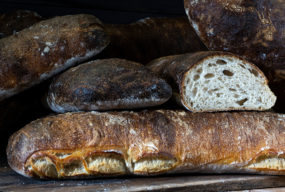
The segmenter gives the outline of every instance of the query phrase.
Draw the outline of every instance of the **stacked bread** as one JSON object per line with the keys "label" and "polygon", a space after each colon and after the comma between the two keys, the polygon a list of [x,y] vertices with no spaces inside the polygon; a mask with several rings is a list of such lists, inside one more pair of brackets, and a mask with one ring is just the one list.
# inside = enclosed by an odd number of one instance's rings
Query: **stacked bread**
{"label": "stacked bread", "polygon": [[[242,57],[231,53],[218,51],[207,51],[197,36],[191,35],[193,46],[189,49],[190,40],[185,41],[185,45],[170,43],[174,47],[167,47],[166,36],[175,34],[172,29],[183,30],[178,23],[183,21],[171,19],[170,29],[157,23],[167,22],[167,19],[145,19],[129,26],[134,32],[136,25],[139,29],[155,25],[154,35],[146,38],[146,43],[153,42],[155,47],[148,51],[156,50],[158,54],[150,54],[158,58],[145,65],[123,58],[110,58],[129,47],[117,45],[129,44],[128,40],[136,39],[133,33],[125,34],[127,26],[113,25],[105,26],[92,15],[73,15],[54,18],[40,22],[0,41],[6,49],[0,49],[0,62],[2,73],[0,73],[1,98],[4,99],[53,76],[46,97],[46,103],[56,114],[35,120],[16,132],[10,137],[7,148],[7,157],[9,165],[18,173],[27,177],[50,178],[75,178],[126,175],[152,175],[172,173],[250,173],[284,175],[285,167],[285,116],[274,112],[263,112],[272,108],[276,101],[276,97],[269,87],[267,78],[259,68]],[[171,37],[169,41],[189,37],[181,30],[176,37]],[[133,41],[129,49],[136,47],[139,52],[140,44],[137,48],[135,43],[144,44],[142,40]],[[106,47],[107,51],[97,59],[92,57]],[[121,35],[126,41],[120,42],[113,37]],[[145,49],[144,53],[138,53],[138,60],[149,50]],[[164,40],[160,41],[158,33],[162,31]],[[177,55],[165,56],[169,52]],[[158,47],[154,42],[160,42]],[[194,45],[199,45],[196,50]]]}

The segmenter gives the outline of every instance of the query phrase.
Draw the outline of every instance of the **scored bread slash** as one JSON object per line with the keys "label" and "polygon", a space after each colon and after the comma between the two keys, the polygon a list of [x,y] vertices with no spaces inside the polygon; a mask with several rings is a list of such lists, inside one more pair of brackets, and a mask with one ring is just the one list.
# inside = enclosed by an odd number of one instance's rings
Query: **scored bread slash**
{"label": "scored bread slash", "polygon": [[231,53],[210,51],[206,52],[199,52],[191,54],[176,55],[159,58],[149,63],[148,66],[151,70],[167,80],[171,84],[179,91],[179,94],[172,94],[180,96],[179,101],[189,110],[195,112],[218,111],[241,110],[267,110],[274,106],[276,101],[276,97],[269,88],[267,79],[262,72],[253,64]]}
{"label": "scored bread slash", "polygon": [[25,126],[10,137],[7,149],[7,156],[10,167],[23,176],[43,178],[75,178],[126,175],[154,175],[168,173],[241,173],[264,174],[285,175],[285,115],[268,112],[254,112],[192,113],[187,111],[159,110],[150,111],[146,110],[139,112],[126,111],[122,112],[88,112],[68,113],[51,116],[36,120]]}
{"label": "scored bread slash", "polygon": [[107,59],[91,61],[68,70],[55,79],[50,86],[47,98],[47,103],[53,111],[62,113],[70,111],[84,111],[101,110],[124,109],[144,108],[147,107],[156,106],[164,103],[172,96],[172,90],[165,80],[159,78],[147,68],[141,64],[123,59],[112,58],[114,59]]}
{"label": "scored bread slash", "polygon": [[83,14],[78,15],[70,15],[57,17],[39,22],[11,36],[0,39],[0,100],[4,99],[20,92],[35,85],[72,66],[88,59],[94,56],[106,47],[109,42],[109,39],[105,32],[101,23],[95,16]]}

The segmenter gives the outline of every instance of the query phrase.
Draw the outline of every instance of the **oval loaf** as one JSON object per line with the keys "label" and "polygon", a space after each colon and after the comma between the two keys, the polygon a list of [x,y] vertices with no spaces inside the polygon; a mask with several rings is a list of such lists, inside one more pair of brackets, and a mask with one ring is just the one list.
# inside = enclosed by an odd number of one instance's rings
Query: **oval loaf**
{"label": "oval loaf", "polygon": [[157,110],[155,111],[129,112],[107,112],[103,113],[93,112],[67,113],[36,120],[27,125],[10,137],[7,149],[8,164],[18,173],[28,177],[53,178],[74,178],[92,176],[107,176],[133,174],[138,175],[150,175],[168,173],[189,173],[193,172],[206,173],[243,173],[264,174],[285,175],[285,115],[265,112],[215,113],[194,113],[182,111]]}
{"label": "oval loaf", "polygon": [[62,71],[67,68],[85,60],[95,55],[103,49],[109,42],[108,38],[104,31],[100,21],[95,16],[82,14],[80,15],[70,15],[57,17],[39,22],[25,29],[14,35],[0,39],[0,101],[28,88]]}
{"label": "oval loaf", "polygon": [[78,111],[104,110],[121,109],[130,109],[154,106],[164,103],[172,96],[172,90],[165,80],[159,78],[147,68],[141,64],[121,59],[113,59],[105,59],[92,61],[70,69],[62,74],[51,83],[49,90],[47,100],[47,102],[51,109],[57,112]]}
{"label": "oval loaf", "polygon": [[190,52],[203,51],[208,50],[201,41],[189,23],[187,17],[170,17],[166,18],[160,17],[162,18],[145,18],[129,24],[106,24],[105,29],[110,37],[110,43],[106,49],[98,56],[101,58],[122,58],[138,62],[145,64],[156,58],[169,55],[186,53]]}

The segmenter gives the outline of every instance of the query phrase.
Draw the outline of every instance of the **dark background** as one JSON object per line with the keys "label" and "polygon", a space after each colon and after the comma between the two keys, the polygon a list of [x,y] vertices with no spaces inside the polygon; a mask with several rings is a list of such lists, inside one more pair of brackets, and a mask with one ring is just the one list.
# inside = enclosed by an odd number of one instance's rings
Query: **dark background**
{"label": "dark background", "polygon": [[57,15],[75,14],[82,13],[86,13],[93,14],[106,23],[128,23],[146,17],[169,16],[181,16],[185,15],[183,4],[183,0],[68,0],[70,1],[64,0],[61,1],[47,0],[0,0],[0,13],[11,11],[17,9],[25,9],[34,11],[38,12],[41,16],[46,17],[51,17]]}

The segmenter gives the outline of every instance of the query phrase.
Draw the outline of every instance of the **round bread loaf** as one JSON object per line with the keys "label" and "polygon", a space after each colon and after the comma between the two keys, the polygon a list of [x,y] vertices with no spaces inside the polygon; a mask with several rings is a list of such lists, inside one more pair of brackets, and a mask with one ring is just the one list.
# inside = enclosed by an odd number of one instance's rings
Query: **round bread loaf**
{"label": "round bread loaf", "polygon": [[285,0],[206,0],[202,1],[192,0],[184,0],[185,8],[191,24],[207,47],[211,50],[216,50],[227,51],[235,53],[245,57],[257,65],[266,72],[268,69],[274,71],[280,77],[285,78],[284,72],[285,68]]}

